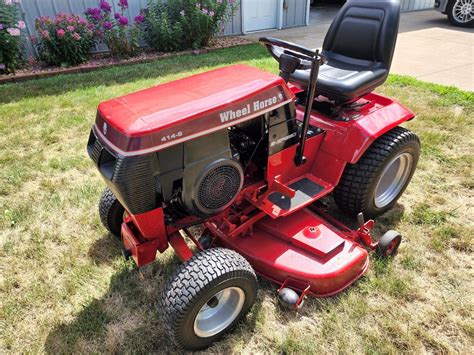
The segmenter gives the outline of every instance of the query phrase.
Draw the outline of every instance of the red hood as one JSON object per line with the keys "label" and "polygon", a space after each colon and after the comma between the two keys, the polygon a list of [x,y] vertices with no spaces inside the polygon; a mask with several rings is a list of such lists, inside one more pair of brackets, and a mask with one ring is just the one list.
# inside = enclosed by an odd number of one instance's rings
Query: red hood
{"label": "red hood", "polygon": [[[99,112],[94,129],[98,135],[116,150],[126,152],[157,148],[162,149],[162,145],[169,146],[200,135],[200,133],[207,134],[209,130],[217,130],[238,122],[242,121],[276,108],[294,98],[293,94],[279,76],[245,65],[234,65],[171,82],[103,102],[99,106]],[[228,113],[231,119],[224,119]],[[259,108],[257,102],[262,103]]]}

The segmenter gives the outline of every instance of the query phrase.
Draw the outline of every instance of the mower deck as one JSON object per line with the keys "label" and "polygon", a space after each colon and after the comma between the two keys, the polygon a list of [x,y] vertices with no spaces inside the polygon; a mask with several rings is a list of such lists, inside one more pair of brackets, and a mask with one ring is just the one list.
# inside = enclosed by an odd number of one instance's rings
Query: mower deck
{"label": "mower deck", "polygon": [[366,272],[369,262],[368,253],[364,248],[345,237],[343,233],[315,213],[306,208],[285,217],[274,219],[268,216],[256,223],[252,235],[242,236],[237,236],[233,238],[219,238],[219,243],[226,247],[239,251],[252,265],[257,273],[281,285],[284,284],[298,291],[309,293],[318,297],[327,297],[340,292],[349,286]]}

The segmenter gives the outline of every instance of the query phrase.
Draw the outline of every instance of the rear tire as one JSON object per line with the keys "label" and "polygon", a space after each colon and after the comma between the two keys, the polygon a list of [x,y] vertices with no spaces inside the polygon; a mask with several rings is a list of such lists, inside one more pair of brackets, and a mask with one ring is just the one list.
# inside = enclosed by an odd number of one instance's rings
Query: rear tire
{"label": "rear tire", "polygon": [[198,253],[185,263],[181,264],[165,285],[159,305],[163,326],[167,335],[177,348],[193,351],[204,349],[219,339],[230,330],[247,314],[254,302],[257,292],[257,279],[255,273],[249,263],[240,255],[232,250],[220,248],[215,248]]}
{"label": "rear tire", "polygon": [[401,127],[396,127],[379,138],[372,144],[359,161],[353,165],[347,165],[342,177],[333,194],[336,203],[340,209],[349,214],[354,216],[361,212],[366,216],[370,218],[380,215],[392,208],[403,193],[411,180],[418,162],[421,148],[419,139],[413,132]]}
{"label": "rear tire", "polygon": [[470,28],[474,27],[474,20],[473,16],[474,10],[474,0],[450,0],[447,7],[446,11],[448,16],[448,18],[453,25],[460,27]]}
{"label": "rear tire", "polygon": [[123,222],[123,218],[125,211],[124,207],[121,204],[110,189],[107,186],[104,190],[99,203],[99,213],[101,221],[103,225],[109,232],[115,236],[120,239],[121,237],[121,226]]}

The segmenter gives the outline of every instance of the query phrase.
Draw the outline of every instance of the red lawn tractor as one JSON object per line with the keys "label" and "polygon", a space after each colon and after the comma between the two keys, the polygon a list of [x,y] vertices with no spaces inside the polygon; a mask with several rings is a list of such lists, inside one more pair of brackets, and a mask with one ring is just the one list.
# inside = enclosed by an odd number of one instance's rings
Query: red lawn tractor
{"label": "red lawn tractor", "polygon": [[[417,136],[399,125],[414,118],[414,114],[392,99],[371,92],[388,77],[397,36],[400,8],[399,0],[350,0],[343,7],[330,28],[321,52],[272,38],[261,38],[262,42],[279,63],[280,76],[244,65],[235,65],[182,79],[101,103],[88,143],[88,152],[107,184],[100,202],[100,216],[105,228],[123,240],[125,257],[133,259],[139,267],[154,262],[157,251],[164,252],[170,245],[183,262],[165,285],[159,306],[165,330],[175,345],[188,350],[203,349],[218,339],[244,317],[254,302],[257,291],[257,274],[279,285],[278,300],[289,308],[300,308],[305,296],[328,297],[343,291],[367,271],[370,250],[382,257],[394,256],[401,241],[400,234],[391,230],[376,241],[370,235],[375,221],[363,219],[383,214],[393,206],[409,184],[418,162],[421,147]],[[317,201],[331,193],[341,210],[358,217],[359,229],[351,230],[322,209]]]}

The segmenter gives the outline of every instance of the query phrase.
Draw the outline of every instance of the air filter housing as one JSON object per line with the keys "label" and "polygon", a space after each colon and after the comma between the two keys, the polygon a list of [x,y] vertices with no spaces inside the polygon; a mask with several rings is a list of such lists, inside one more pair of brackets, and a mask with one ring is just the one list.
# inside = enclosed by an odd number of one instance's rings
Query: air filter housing
{"label": "air filter housing", "polygon": [[225,130],[224,132],[215,133],[205,139],[198,139],[187,144],[185,148],[186,160],[183,179],[183,188],[181,199],[186,209],[194,215],[205,217],[214,215],[222,211],[232,204],[242,188],[244,178],[243,169],[240,163],[232,158],[228,139],[228,135]]}
{"label": "air filter housing", "polygon": [[241,189],[243,184],[243,171],[241,165],[233,159],[221,159],[214,162],[208,166],[197,180],[193,192],[193,206],[198,210],[200,214],[207,215],[213,215],[222,211],[226,208],[234,201]]}

